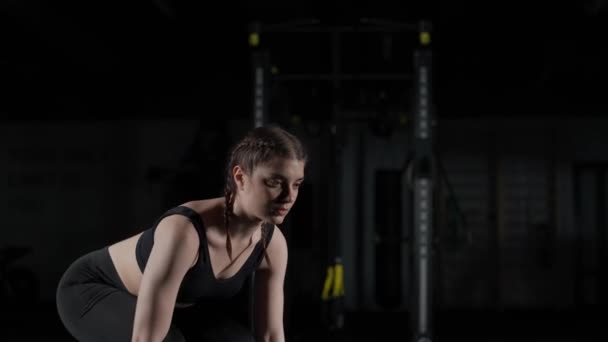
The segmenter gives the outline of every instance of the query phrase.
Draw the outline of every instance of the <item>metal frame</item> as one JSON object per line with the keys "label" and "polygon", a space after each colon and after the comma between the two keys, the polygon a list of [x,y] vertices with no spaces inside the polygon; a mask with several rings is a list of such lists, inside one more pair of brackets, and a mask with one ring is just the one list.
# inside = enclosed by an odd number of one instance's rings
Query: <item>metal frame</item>
{"label": "metal frame", "polygon": [[[433,293],[434,249],[433,244],[434,216],[433,199],[435,186],[439,182],[435,179],[434,136],[434,115],[432,93],[432,54],[430,49],[426,47],[421,47],[415,51],[415,78],[416,88],[413,133],[414,150],[413,199],[413,266],[414,274],[412,310],[414,341],[419,342],[427,342],[432,340]],[[420,31],[430,30],[430,28],[424,27]]]}
{"label": "metal frame", "polygon": [[[432,55],[430,47],[430,23],[425,21],[414,24],[371,18],[363,18],[358,25],[352,26],[341,25],[328,27],[322,27],[317,19],[310,19],[263,26],[259,23],[253,23],[250,41],[257,50],[253,53],[254,77],[254,121],[256,125],[263,121],[262,117],[268,117],[267,93],[269,75],[279,81],[308,81],[312,80],[332,82],[334,92],[340,88],[341,82],[357,80],[397,80],[414,81],[415,85],[414,123],[413,128],[414,143],[413,218],[413,249],[414,274],[412,278],[414,292],[412,305],[413,319],[412,328],[416,342],[431,342],[432,334],[433,253],[433,189],[435,185],[434,159],[433,155],[434,121],[432,102]],[[408,32],[414,31],[420,33],[420,47],[414,51],[414,74],[367,73],[363,74],[343,74],[340,69],[340,39],[342,33],[373,32]],[[332,41],[332,73],[292,74],[271,75],[268,51],[259,50],[260,33],[330,33]],[[330,146],[328,152],[333,162],[327,171],[339,178],[341,170],[339,163],[341,154],[340,131],[343,114],[339,103],[336,99],[333,103],[329,134]],[[335,203],[339,189],[337,183],[330,191],[332,213],[328,233],[330,259],[340,259],[340,249],[339,218],[338,207]],[[335,260],[327,260],[331,263]]]}

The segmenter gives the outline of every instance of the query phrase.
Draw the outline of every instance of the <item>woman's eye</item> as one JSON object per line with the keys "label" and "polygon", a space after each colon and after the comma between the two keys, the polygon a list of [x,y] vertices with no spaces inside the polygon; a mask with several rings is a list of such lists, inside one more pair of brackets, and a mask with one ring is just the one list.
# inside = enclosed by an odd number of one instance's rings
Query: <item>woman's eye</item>
{"label": "woman's eye", "polygon": [[268,185],[274,187],[280,185],[280,182],[275,180],[271,180],[267,182]]}

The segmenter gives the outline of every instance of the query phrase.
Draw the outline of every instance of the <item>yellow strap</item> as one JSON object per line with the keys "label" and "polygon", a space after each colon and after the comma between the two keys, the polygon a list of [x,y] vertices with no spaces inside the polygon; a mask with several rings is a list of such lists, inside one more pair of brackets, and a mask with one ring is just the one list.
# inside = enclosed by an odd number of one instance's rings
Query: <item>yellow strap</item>
{"label": "yellow strap", "polygon": [[344,294],[343,277],[343,265],[341,264],[337,264],[333,267],[335,267],[335,276],[333,290],[333,296],[334,298],[343,296]]}
{"label": "yellow strap", "polygon": [[324,284],[322,295],[322,300],[325,301],[329,300],[330,296],[330,291],[334,276],[334,271],[332,266],[329,266],[327,270],[326,278]]}

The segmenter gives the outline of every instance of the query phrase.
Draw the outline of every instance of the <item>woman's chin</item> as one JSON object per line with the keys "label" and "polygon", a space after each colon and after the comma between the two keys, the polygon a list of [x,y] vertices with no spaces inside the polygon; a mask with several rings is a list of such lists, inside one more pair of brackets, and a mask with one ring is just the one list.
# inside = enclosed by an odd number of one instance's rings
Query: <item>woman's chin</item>
{"label": "woman's chin", "polygon": [[276,215],[270,215],[268,218],[268,222],[270,223],[277,224],[281,224],[284,220],[284,216]]}

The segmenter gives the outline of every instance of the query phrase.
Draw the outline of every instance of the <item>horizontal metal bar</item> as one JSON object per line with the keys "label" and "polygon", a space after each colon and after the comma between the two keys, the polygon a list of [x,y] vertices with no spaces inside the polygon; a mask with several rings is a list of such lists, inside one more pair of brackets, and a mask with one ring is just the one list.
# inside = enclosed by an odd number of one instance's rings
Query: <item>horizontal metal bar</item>
{"label": "horizontal metal bar", "polygon": [[330,33],[334,32],[339,33],[373,33],[378,32],[383,33],[394,32],[416,32],[417,28],[388,27],[362,27],[340,26],[336,26],[332,27],[307,27],[263,28],[261,33]]}
{"label": "horizontal metal bar", "polygon": [[371,74],[363,73],[361,74],[279,74],[274,76],[275,79],[282,81],[318,80],[330,81],[339,80],[412,80],[412,74],[407,74],[375,73]]}
{"label": "horizontal metal bar", "polygon": [[270,33],[274,32],[281,33],[328,33],[332,32],[343,33],[374,32],[419,32],[421,27],[419,23],[404,22],[400,22],[388,19],[376,18],[361,18],[359,23],[363,26],[355,25],[331,25],[323,24],[317,19],[312,18],[289,22],[273,24],[267,24],[259,23],[257,27],[260,32],[265,32]]}

